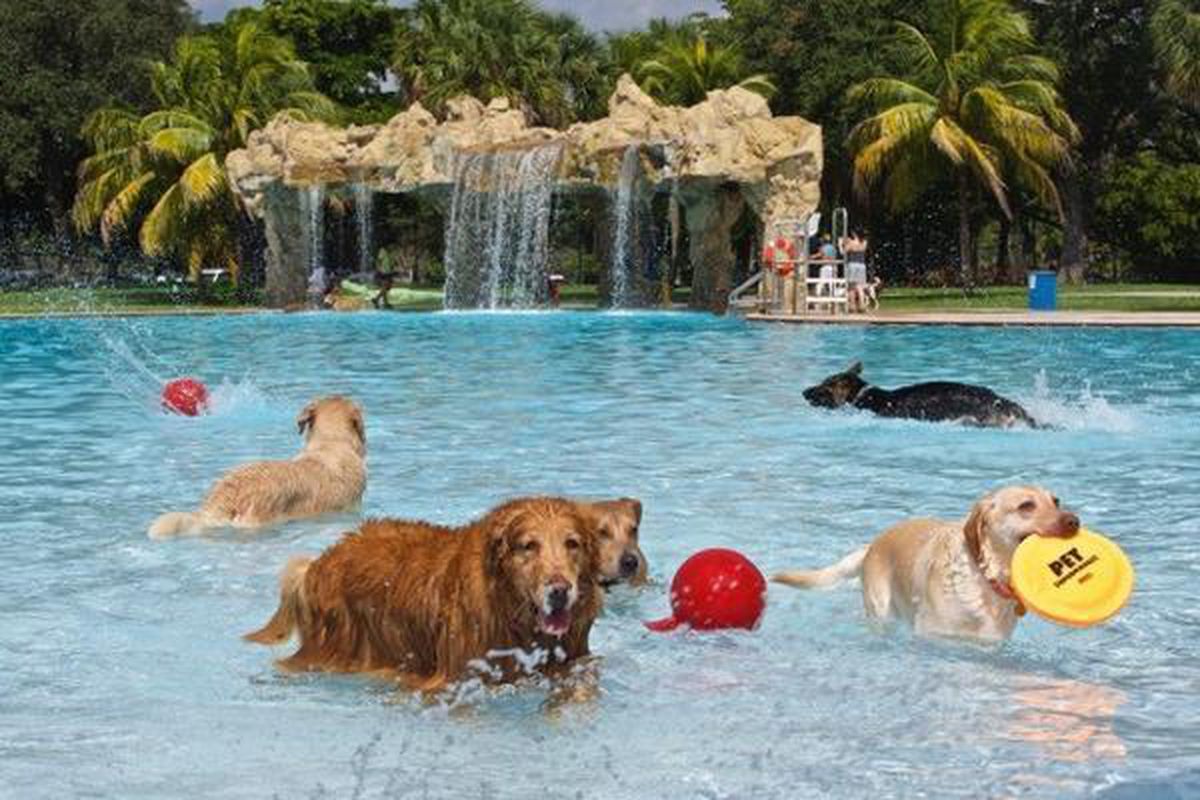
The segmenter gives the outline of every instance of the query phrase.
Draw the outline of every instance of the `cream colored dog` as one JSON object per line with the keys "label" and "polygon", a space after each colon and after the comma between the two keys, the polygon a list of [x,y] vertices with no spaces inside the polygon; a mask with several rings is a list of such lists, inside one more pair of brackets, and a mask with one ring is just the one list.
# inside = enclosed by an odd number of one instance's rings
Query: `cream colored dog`
{"label": "cream colored dog", "polygon": [[638,539],[642,510],[641,501],[631,498],[621,498],[616,500],[584,502],[580,504],[593,516],[598,538],[600,563],[600,584],[606,589],[622,582],[635,586],[645,585],[648,581],[648,563],[640,548]]}
{"label": "cream colored dog", "polygon": [[834,565],[820,570],[785,572],[773,576],[771,580],[801,588],[829,587],[853,576],[860,576],[866,615],[879,623],[899,617],[911,623],[918,634],[973,639],[992,642],[1007,640],[1024,610],[1010,587],[1010,564],[1017,545],[1031,534],[1070,538],[1080,529],[1077,515],[1059,509],[1058,499],[1039,487],[1017,486],[1000,489],[978,500],[965,522],[930,519],[913,519],[902,522]]}
{"label": "cream colored dog", "polygon": [[218,527],[256,528],[295,519],[351,509],[360,503],[366,482],[364,417],[360,409],[352,400],[338,396],[314,399],[297,416],[298,431],[305,436],[305,447],[292,461],[263,461],[242,465],[223,476],[212,488],[198,512],[168,512],[157,518],[149,528],[149,537],[157,539],[196,533]]}

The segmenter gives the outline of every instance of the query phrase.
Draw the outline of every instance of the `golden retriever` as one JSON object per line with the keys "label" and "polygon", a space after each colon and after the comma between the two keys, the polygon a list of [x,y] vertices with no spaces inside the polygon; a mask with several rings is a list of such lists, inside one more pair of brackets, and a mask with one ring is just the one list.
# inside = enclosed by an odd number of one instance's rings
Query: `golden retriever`
{"label": "golden retriever", "polygon": [[559,498],[543,497],[512,500],[460,529],[416,521],[380,520],[368,521],[316,558],[293,558],[282,573],[280,605],[266,625],[244,638],[263,644],[282,644],[297,630],[299,650],[278,664],[288,671],[369,672],[396,678],[405,688],[432,693],[473,672],[487,682],[510,681],[535,671],[551,675],[566,673],[573,662],[589,654],[588,636],[604,600],[599,584],[598,540],[592,515],[578,503]]}
{"label": "golden retriever", "polygon": [[1012,485],[987,495],[976,503],[965,521],[955,522],[936,519],[912,519],[900,523],[834,565],[820,570],[784,572],[772,576],[774,581],[801,588],[829,587],[853,576],[860,576],[864,603],[867,616],[878,623],[898,617],[912,623],[918,634],[995,641],[1007,640],[1024,610],[1010,587],[1011,560],[1016,547],[1026,537],[1035,534],[1068,538],[1080,529],[1077,515],[1060,509],[1058,499],[1040,487]]}
{"label": "golden retriever", "polygon": [[264,461],[242,465],[227,473],[214,485],[198,511],[166,513],[158,517],[149,528],[149,537],[157,539],[196,533],[218,527],[257,528],[285,521],[351,509],[358,505],[365,489],[367,474],[365,461],[366,447],[364,417],[358,405],[345,397],[331,396],[313,400],[298,414],[297,425],[306,442],[303,449],[292,461]]}
{"label": "golden retriever", "polygon": [[642,515],[642,503],[634,498],[621,498],[616,500],[587,502],[583,505],[593,516],[598,538],[600,573],[600,583],[606,589],[624,581],[636,587],[648,583],[648,564],[638,542],[639,527]]}

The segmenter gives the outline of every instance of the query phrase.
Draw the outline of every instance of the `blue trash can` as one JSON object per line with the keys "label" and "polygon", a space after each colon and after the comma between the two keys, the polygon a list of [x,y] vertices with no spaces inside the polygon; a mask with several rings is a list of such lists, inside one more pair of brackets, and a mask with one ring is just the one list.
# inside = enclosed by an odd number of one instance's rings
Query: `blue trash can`
{"label": "blue trash can", "polygon": [[1057,272],[1048,270],[1037,270],[1029,272],[1029,309],[1035,311],[1052,311],[1056,309]]}

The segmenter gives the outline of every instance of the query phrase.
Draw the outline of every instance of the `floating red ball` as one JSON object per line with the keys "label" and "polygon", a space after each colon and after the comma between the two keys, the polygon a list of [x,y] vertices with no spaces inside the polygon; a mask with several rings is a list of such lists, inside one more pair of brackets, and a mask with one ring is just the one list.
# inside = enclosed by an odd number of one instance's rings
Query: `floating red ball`
{"label": "floating red ball", "polygon": [[188,377],[171,380],[164,386],[161,396],[162,406],[169,411],[188,416],[196,416],[204,412],[207,408],[209,400],[209,394],[205,385],[197,379]]}
{"label": "floating red ball", "polygon": [[653,631],[670,631],[681,625],[687,625],[696,630],[711,630],[729,628],[756,629],[765,610],[766,581],[763,575],[751,561],[737,551],[721,548],[702,550],[688,558],[677,571],[671,585],[672,616],[644,624]]}

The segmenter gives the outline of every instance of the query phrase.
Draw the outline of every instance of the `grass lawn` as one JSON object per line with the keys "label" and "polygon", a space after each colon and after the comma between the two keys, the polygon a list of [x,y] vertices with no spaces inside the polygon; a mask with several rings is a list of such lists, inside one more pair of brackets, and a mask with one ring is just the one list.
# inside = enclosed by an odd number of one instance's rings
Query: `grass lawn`
{"label": "grass lawn", "polygon": [[186,311],[227,310],[248,307],[229,293],[216,293],[201,304],[194,289],[190,287],[145,286],[141,287],[81,289],[57,288],[30,291],[0,292],[0,315],[35,315],[45,313],[85,314],[102,313]]}
{"label": "grass lawn", "polygon": [[[46,313],[86,314],[93,313],[138,313],[253,310],[259,306],[244,303],[229,290],[223,288],[200,303],[194,288],[148,286],[124,288],[75,289],[66,288],[15,292],[0,292],[0,315],[36,315]],[[1101,284],[1079,287],[1059,287],[1058,306],[1060,310],[1145,312],[1164,311],[1200,311],[1200,285],[1160,284]],[[994,286],[980,289],[967,298],[960,290],[898,287],[885,289],[881,297],[882,311],[909,312],[1022,310],[1027,308],[1027,289],[1022,286]],[[402,311],[430,311],[442,308],[440,287],[398,287],[389,295],[393,308]],[[596,285],[568,284],[561,288],[562,305],[569,308],[589,308],[598,305],[599,293]],[[685,286],[672,293],[676,304],[686,304],[689,290]]]}
{"label": "grass lawn", "polygon": [[[1058,287],[1058,309],[1068,311],[1118,311],[1123,312],[1200,311],[1200,285],[1158,284],[1100,284],[1076,287]],[[1024,310],[1028,308],[1028,292],[1025,286],[992,286],[978,289],[972,296],[965,296],[960,289],[886,288],[881,296],[882,311],[908,312]]]}

